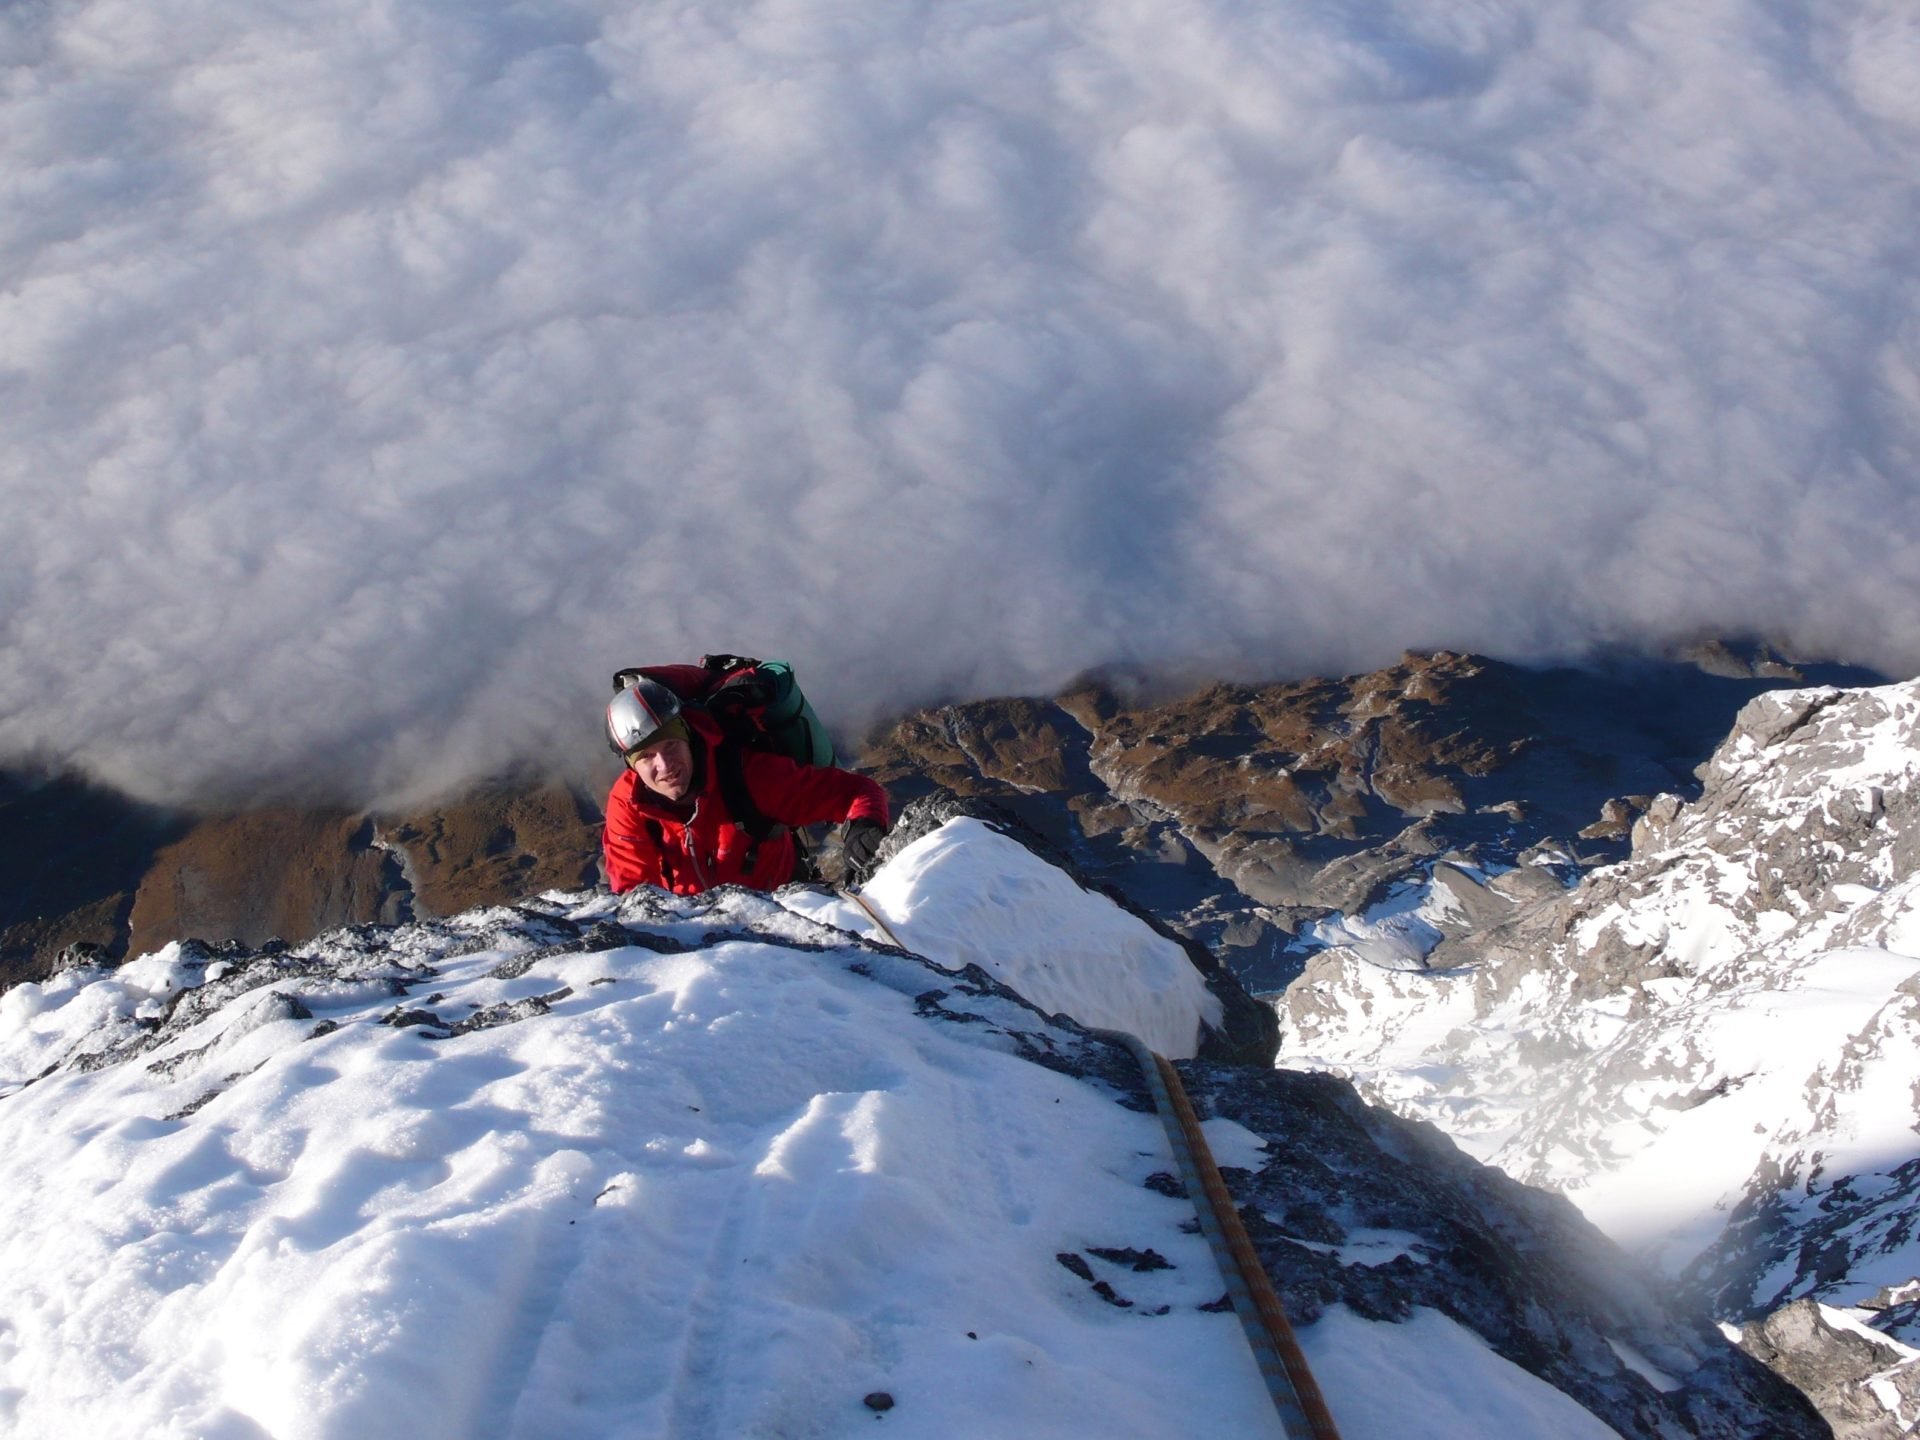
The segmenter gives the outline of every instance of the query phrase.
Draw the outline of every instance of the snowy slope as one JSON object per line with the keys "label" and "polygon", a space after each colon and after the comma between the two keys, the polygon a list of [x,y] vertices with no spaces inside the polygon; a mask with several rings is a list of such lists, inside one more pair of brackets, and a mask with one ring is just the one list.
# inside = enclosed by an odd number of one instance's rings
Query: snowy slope
{"label": "snowy slope", "polygon": [[[978,819],[959,819],[901,851],[864,892],[898,941],[950,968],[976,964],[1048,1013],[1065,1012],[1087,1026],[1129,1031],[1169,1058],[1187,1058],[1196,1053],[1200,1025],[1219,1023],[1223,1009],[1179,946],[1145,927],[1119,907],[1087,893],[1065,872],[1027,857],[1002,866],[1005,847],[989,842],[994,832]],[[804,895],[793,902],[845,928],[875,930],[858,908],[837,900],[808,907]]]}
{"label": "snowy slope", "polygon": [[1920,687],[1910,683],[1866,690],[1777,692],[1754,701],[1703,773],[1704,793],[1691,805],[1665,796],[1638,825],[1631,860],[1589,876],[1573,894],[1531,907],[1503,926],[1433,952],[1440,969],[1383,968],[1359,945],[1319,956],[1289,999],[1296,1022],[1283,1063],[1310,1063],[1350,1073],[1369,1095],[1440,1125],[1471,1150],[1522,1179],[1563,1190],[1608,1232],[1703,1286],[1723,1313],[1747,1319],[1803,1293],[1850,1305],[1920,1274],[1920,1245],[1908,1220],[1920,1169],[1920,1051]]}
{"label": "snowy slope", "polygon": [[[887,1434],[1077,1436],[1278,1433],[1232,1316],[1200,1310],[1223,1289],[1181,1202],[1141,1183],[1170,1162],[1158,1125],[1068,1063],[1093,1044],[994,986],[861,941],[780,899],[728,891],[696,900],[559,893],[438,923],[341,931],[287,953],[172,947],[113,972],[71,972],[0,1000],[0,1423],[11,1435],[108,1437],[815,1436],[877,1433],[866,1395],[888,1393]],[[1303,1334],[1347,1435],[1485,1435],[1604,1436],[1613,1431],[1452,1321],[1424,1310],[1399,1327],[1335,1308]],[[929,952],[968,953],[976,910],[935,891],[1009,884],[1032,928],[1006,925],[992,947],[1008,974],[1079,975],[1078,993],[1141,1030],[1168,1024],[1180,987],[1137,936],[1100,988],[1065,941],[1113,925],[1101,899],[1046,883],[1039,860],[986,828],[955,825],[873,887]],[[1122,1275],[1133,1309],[1105,1303],[1056,1258],[1096,1247],[1158,1252],[1171,1268]]]}

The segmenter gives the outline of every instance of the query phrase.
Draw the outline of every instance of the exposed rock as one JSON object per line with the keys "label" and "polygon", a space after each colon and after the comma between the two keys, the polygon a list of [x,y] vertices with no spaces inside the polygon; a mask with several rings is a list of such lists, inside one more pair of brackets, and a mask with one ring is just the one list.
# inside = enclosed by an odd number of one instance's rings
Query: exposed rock
{"label": "exposed rock", "polygon": [[[1798,676],[1771,661],[1734,666],[1731,651],[1718,651],[1716,676],[1689,665],[1624,664],[1598,670],[1530,670],[1460,654],[1409,655],[1397,666],[1347,679],[1261,685],[1216,685],[1176,700],[1136,704],[1091,685],[1048,704],[1029,700],[979,701],[910,716],[870,743],[860,761],[904,800],[933,787],[995,799],[1099,876],[1216,950],[1255,989],[1280,989],[1318,945],[1300,937],[1316,918],[1358,911],[1445,859],[1492,874],[1547,850],[1564,873],[1621,857],[1642,797],[1694,786],[1692,774],[1748,697]],[[1545,866],[1532,892],[1504,887],[1448,932],[1463,935],[1494,915],[1493,906],[1558,884]]]}
{"label": "exposed rock", "polygon": [[[1682,788],[1743,699],[1793,676],[1782,667],[1721,650],[1708,657],[1724,676],[1688,665],[1620,664],[1592,670],[1531,670],[1444,652],[1347,679],[1210,687],[1177,700],[1125,699],[1115,689],[1085,685],[1055,700],[978,701],[906,717],[873,741],[859,759],[903,802],[936,788],[993,799],[1106,882],[1222,956],[1255,987],[1279,990],[1318,944],[1303,937],[1316,919],[1361,907],[1446,857],[1491,874],[1547,839],[1567,869],[1620,855],[1617,826],[1572,843],[1612,798]],[[598,799],[536,782],[498,785],[406,817],[287,810],[204,816],[160,813],[78,783],[0,776],[0,985],[44,974],[63,945],[85,940],[116,959],[186,933],[299,941],[332,925],[437,914],[590,881],[598,874]]]}
{"label": "exposed rock", "polygon": [[0,979],[0,986],[53,973],[63,953],[84,946],[92,962],[115,962],[190,934],[212,935],[256,945],[276,936],[297,943],[335,926],[437,915],[595,881],[600,860],[597,809],[558,785],[498,786],[399,818],[281,807],[201,817],[155,811],[71,781],[34,783],[0,774]]}
{"label": "exposed rock", "polygon": [[207,819],[157,853],[138,887],[129,918],[128,954],[148,953],[185,934],[209,934],[254,945],[276,936],[303,938],[332,926],[380,919],[382,906],[382,857],[365,842],[366,822],[343,812],[277,809]]}
{"label": "exposed rock", "polygon": [[1894,1440],[1914,1434],[1920,1415],[1920,1353],[1855,1327],[1834,1324],[1817,1301],[1803,1298],[1742,1329],[1740,1346],[1806,1394],[1832,1426],[1836,1440]]}
{"label": "exposed rock", "polygon": [[537,787],[494,787],[442,806],[378,824],[374,844],[386,848],[403,871],[390,882],[393,889],[407,891],[406,913],[385,918],[450,915],[472,907],[556,889],[571,889],[597,882],[600,850],[600,811],[561,785],[550,784]]}

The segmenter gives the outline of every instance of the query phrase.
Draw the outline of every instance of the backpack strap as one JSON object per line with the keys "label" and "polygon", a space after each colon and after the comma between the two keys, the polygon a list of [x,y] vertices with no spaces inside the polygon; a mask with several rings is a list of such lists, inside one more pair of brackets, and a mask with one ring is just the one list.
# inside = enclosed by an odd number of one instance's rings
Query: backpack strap
{"label": "backpack strap", "polygon": [[759,843],[786,833],[786,827],[766,815],[754,801],[745,780],[742,746],[730,739],[725,738],[712,748],[717,780],[723,799],[734,822],[746,831],[756,848]]}

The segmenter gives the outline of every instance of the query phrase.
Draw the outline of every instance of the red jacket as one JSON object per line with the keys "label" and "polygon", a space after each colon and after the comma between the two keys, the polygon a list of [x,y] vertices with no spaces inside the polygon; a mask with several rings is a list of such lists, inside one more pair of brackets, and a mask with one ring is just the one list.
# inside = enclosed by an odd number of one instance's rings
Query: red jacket
{"label": "red jacket", "polygon": [[[701,711],[687,710],[695,767],[691,809],[668,802],[644,786],[630,767],[614,782],[607,801],[603,848],[610,888],[618,894],[643,883],[684,895],[731,883],[768,891],[792,879],[797,855],[792,835],[781,831],[755,845],[744,827],[734,823],[722,794],[712,749],[723,740],[717,724]],[[876,781],[847,771],[802,765],[785,757],[743,748],[740,753],[746,789],[768,819],[789,827],[863,819],[889,824],[887,794]]]}

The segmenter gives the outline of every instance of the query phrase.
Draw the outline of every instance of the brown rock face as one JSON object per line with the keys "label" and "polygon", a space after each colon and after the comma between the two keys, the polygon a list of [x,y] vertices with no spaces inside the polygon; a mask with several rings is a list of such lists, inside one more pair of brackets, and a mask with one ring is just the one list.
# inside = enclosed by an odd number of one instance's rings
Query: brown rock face
{"label": "brown rock face", "polygon": [[1172,701],[1133,704],[1092,685],[1048,703],[1022,699],[972,702],[909,716],[869,744],[859,761],[904,801],[935,785],[1002,803],[1102,877],[1225,955],[1249,984],[1276,987],[1299,968],[1287,954],[1292,934],[1308,920],[1362,908],[1397,882],[1447,857],[1463,915],[1483,920],[1507,907],[1506,891],[1532,878],[1553,888],[1551,877],[1523,872],[1493,895],[1470,871],[1506,868],[1549,841],[1573,866],[1624,856],[1631,820],[1650,794],[1695,788],[1692,773],[1751,695],[1802,679],[1781,665],[1709,672],[1689,663],[1629,662],[1593,669],[1534,670],[1441,651],[1360,676],[1262,685],[1213,685]]}
{"label": "brown rock face", "polygon": [[126,943],[128,954],[146,953],[182,936],[240,940],[253,946],[271,938],[300,939],[335,925],[382,918],[384,856],[368,844],[370,826],[358,817],[336,812],[270,810],[205,820],[156,854],[133,899]]}
{"label": "brown rock face", "polygon": [[16,780],[10,801],[0,797],[0,860],[11,856],[15,884],[0,889],[0,986],[46,975],[63,947],[86,943],[115,959],[145,953],[176,939],[239,940],[254,946],[276,937],[293,944],[340,925],[450,914],[551,889],[592,885],[600,874],[598,809],[560,785],[499,786],[401,818],[323,810],[271,809],[196,818],[149,813],[121,799],[66,781],[37,786]]}
{"label": "brown rock face", "polygon": [[[1441,652],[1363,676],[1254,686],[1217,684],[1171,701],[1133,705],[1094,685],[1047,703],[1024,699],[973,702],[909,716],[866,747],[859,762],[905,801],[934,786],[1002,803],[1090,868],[1211,946],[1229,950],[1243,973],[1275,958],[1301,920],[1357,904],[1425,859],[1513,832],[1513,814],[1469,793],[1476,781],[1510,767],[1532,742],[1496,692],[1508,684],[1511,667]],[[1435,817],[1461,817],[1444,833]]]}
{"label": "brown rock face", "polygon": [[[1227,846],[1234,837],[1279,836],[1361,843],[1429,815],[1467,813],[1466,782],[1506,766],[1530,741],[1494,714],[1462,715],[1489,676],[1489,663],[1443,653],[1362,677],[1260,686],[1215,685],[1170,703],[1129,708],[1101,689],[1080,690],[1050,705],[1028,700],[976,702],[909,717],[866,749],[861,764],[903,791],[931,783],[966,793],[1057,796],[1092,834],[1127,828],[1157,816],[1178,817],[1185,835],[1204,850]],[[1298,895],[1274,895],[1274,903],[1288,903]]]}
{"label": "brown rock face", "polygon": [[380,826],[380,841],[393,847],[411,888],[413,914],[447,916],[475,906],[558,888],[574,889],[598,883],[600,868],[600,811],[563,786],[549,784],[534,789],[498,788]]}

